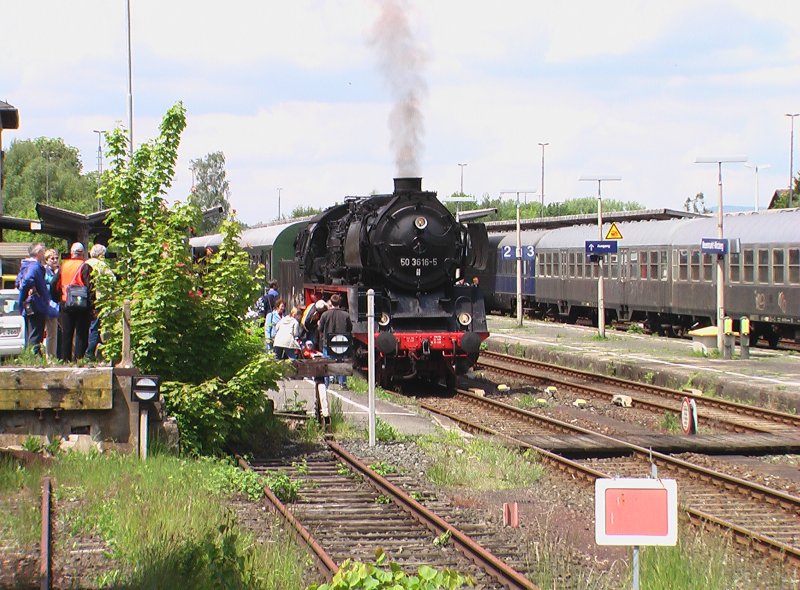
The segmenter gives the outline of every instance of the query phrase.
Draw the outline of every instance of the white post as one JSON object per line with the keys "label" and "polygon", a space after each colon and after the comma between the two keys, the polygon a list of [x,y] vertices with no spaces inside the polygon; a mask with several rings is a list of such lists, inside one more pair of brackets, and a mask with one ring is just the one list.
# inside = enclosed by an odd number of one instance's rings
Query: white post
{"label": "white post", "polygon": [[[598,266],[599,270],[598,287],[598,333],[601,338],[605,338],[605,319],[604,296],[604,257],[600,254]],[[598,180],[598,195],[597,199],[598,203],[598,226],[599,240],[603,240],[602,227],[602,216],[601,181]]]}
{"label": "white post", "polygon": [[[724,344],[724,276],[724,257],[718,253],[716,262],[717,276],[717,346],[718,350],[722,355]],[[723,227],[723,195],[722,172],[722,162],[718,162],[718,204],[717,227],[718,238],[722,241],[724,236]]]}
{"label": "white post", "polygon": [[[695,163],[710,163],[717,164],[718,168],[718,201],[717,224],[717,236],[721,242],[724,238],[723,227],[723,198],[722,163],[743,163],[747,161],[747,156],[726,156],[700,157],[696,158]],[[717,312],[717,348],[721,355],[724,351],[724,288],[725,284],[724,263],[724,256],[718,253],[716,262]]]}
{"label": "white post", "polygon": [[149,412],[147,406],[140,406],[139,413],[139,438],[138,445],[139,455],[142,460],[146,460],[147,456],[148,425],[149,417]]}
{"label": "white post", "polygon": [[517,294],[517,321],[518,327],[522,327],[523,323],[522,316],[523,307],[522,302],[522,261],[521,238],[520,206],[519,201],[519,192],[517,192],[516,213],[516,270],[517,286],[516,290]]}
{"label": "white post", "polygon": [[376,420],[375,397],[375,306],[374,302],[375,294],[374,288],[367,291],[367,321],[368,343],[368,383],[369,417],[369,446],[374,447],[376,444]]}

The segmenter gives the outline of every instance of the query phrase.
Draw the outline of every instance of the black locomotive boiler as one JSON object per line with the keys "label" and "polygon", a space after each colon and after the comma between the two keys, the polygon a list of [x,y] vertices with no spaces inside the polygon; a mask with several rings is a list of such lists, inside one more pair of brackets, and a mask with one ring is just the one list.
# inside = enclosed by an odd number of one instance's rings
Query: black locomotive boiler
{"label": "black locomotive boiler", "polygon": [[436,192],[422,191],[420,178],[399,178],[394,181],[394,192],[364,197],[347,197],[343,204],[333,206],[311,220],[298,236],[296,254],[302,276],[305,305],[338,292],[346,303],[352,322],[356,365],[367,366],[367,290],[375,290],[376,354],[376,381],[385,386],[413,379],[444,381],[449,388],[454,387],[456,375],[465,373],[476,361],[482,341],[488,337],[483,297],[480,288],[462,280],[465,268],[482,269],[486,263],[488,243],[485,225],[481,223],[460,224],[436,197]]}

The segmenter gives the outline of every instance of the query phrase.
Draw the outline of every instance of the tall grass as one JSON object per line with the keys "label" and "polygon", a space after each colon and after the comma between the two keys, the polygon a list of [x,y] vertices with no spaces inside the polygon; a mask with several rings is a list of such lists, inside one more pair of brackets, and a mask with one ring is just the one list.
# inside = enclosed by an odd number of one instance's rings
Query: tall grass
{"label": "tall grass", "polygon": [[[239,492],[252,496],[257,495],[260,483],[231,464],[218,460],[189,460],[163,455],[150,456],[145,463],[132,456],[70,453],[46,468],[54,481],[55,500],[61,524],[56,540],[56,549],[67,550],[77,537],[94,536],[102,538],[109,548],[111,563],[120,564],[120,569],[107,573],[100,582],[118,587],[145,588],[254,588],[275,589],[300,588],[307,559],[302,551],[275,531],[269,542],[257,541],[249,531],[240,528],[236,514],[229,508],[231,496]],[[39,483],[45,467],[34,467],[20,470],[7,462],[0,463],[0,498],[19,508],[26,504],[38,508]],[[38,516],[27,515],[26,509],[2,510],[0,523],[5,537],[12,525],[18,542],[30,545],[31,534],[39,525]],[[32,520],[35,527],[18,526]]]}
{"label": "tall grass", "polygon": [[529,485],[541,477],[544,471],[541,465],[535,461],[535,457],[527,451],[521,454],[499,443],[482,438],[465,439],[453,432],[443,434],[429,435],[419,438],[419,444],[433,459],[426,475],[434,482],[440,485],[458,487],[468,487],[474,489],[510,489]]}

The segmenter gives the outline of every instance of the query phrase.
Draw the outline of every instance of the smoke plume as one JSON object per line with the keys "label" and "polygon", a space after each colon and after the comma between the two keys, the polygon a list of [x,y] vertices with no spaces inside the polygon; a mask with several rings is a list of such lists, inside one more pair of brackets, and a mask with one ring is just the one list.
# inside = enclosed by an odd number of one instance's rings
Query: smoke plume
{"label": "smoke plume", "polygon": [[390,144],[395,156],[398,177],[411,177],[420,176],[418,162],[422,150],[423,120],[421,101],[426,91],[426,87],[422,74],[425,56],[413,37],[407,14],[408,2],[404,0],[379,0],[380,13],[372,33],[371,42],[378,52],[380,65],[388,83],[394,103],[389,118],[389,124],[391,136]]}

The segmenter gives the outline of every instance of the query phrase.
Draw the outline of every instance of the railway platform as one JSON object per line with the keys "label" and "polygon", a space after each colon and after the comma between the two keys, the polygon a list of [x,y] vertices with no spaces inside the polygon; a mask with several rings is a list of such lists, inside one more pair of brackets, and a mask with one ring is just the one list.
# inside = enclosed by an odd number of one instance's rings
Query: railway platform
{"label": "railway platform", "polygon": [[751,347],[749,360],[739,359],[738,345],[733,360],[708,357],[697,351],[690,340],[654,336],[606,329],[606,339],[600,339],[596,328],[524,319],[521,329],[515,318],[489,315],[488,322],[491,335],[486,344],[490,350],[617,377],[650,383],[678,390],[684,389],[788,411],[800,412],[800,353]]}
{"label": "railway platform", "polygon": [[[404,435],[420,435],[434,433],[439,426],[449,428],[446,418],[441,420],[426,413],[421,414],[409,408],[380,399],[376,399],[376,416],[391,425]],[[295,411],[306,412],[313,416],[315,404],[315,383],[309,379],[279,381],[278,390],[268,392],[269,397],[273,400],[275,412],[288,412]],[[358,428],[367,428],[369,412],[367,395],[359,394],[332,386],[327,392],[329,405],[335,399],[340,401],[345,419],[353,423]]]}

